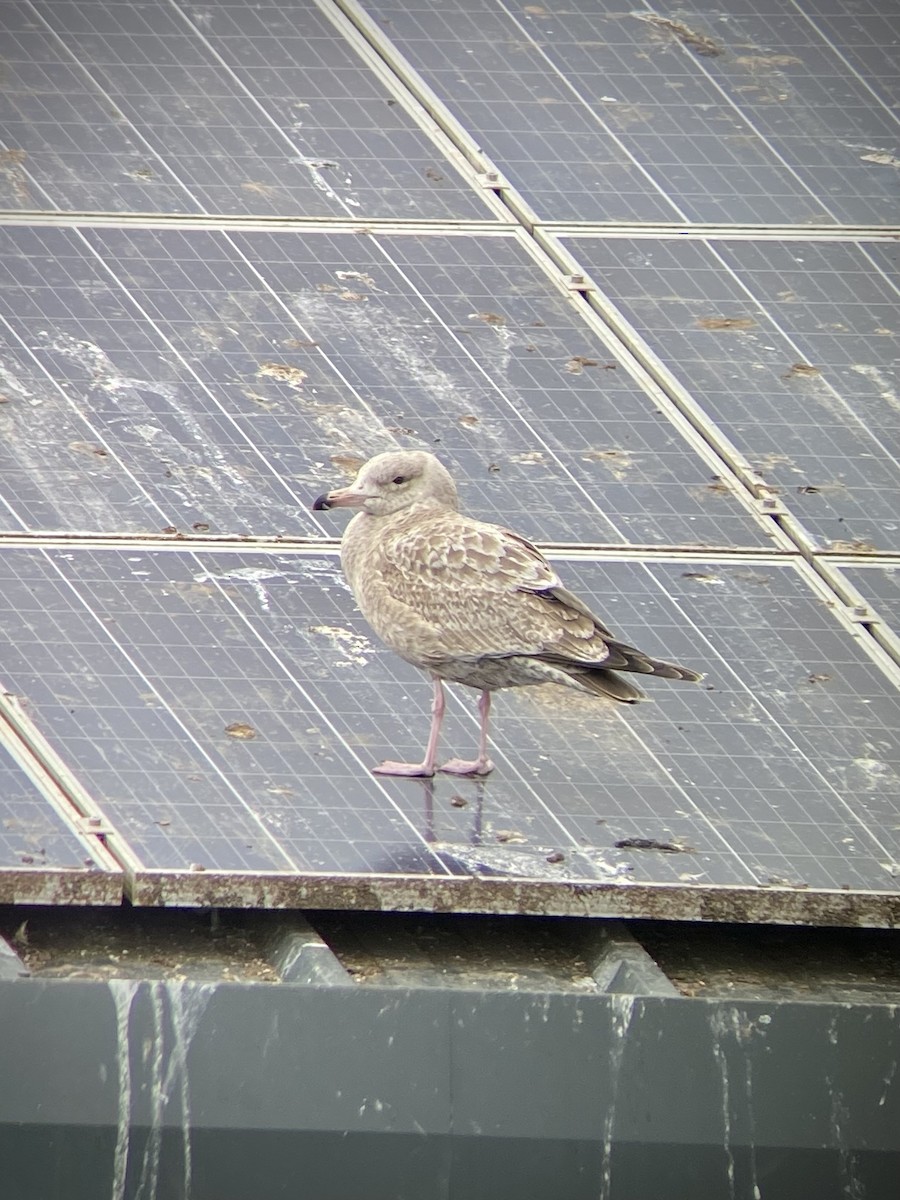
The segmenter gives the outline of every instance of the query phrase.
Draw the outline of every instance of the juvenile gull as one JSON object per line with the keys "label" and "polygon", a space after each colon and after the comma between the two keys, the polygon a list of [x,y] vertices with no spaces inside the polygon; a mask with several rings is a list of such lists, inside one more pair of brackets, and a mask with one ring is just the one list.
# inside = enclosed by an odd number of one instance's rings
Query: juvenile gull
{"label": "juvenile gull", "polygon": [[453,759],[439,769],[456,775],[486,775],[494,768],[487,754],[489,711],[493,689],[553,682],[632,704],[644,695],[621,671],[695,682],[701,677],[690,669],[657,660],[617,640],[583,602],[567,590],[538,549],[516,533],[460,514],[456,487],[449,473],[434,455],[419,450],[382,453],[363,464],[353,485],[332,491],[314,500],[314,511],[346,506],[360,509],[344,531],[341,548],[342,566],[362,614],[382,641],[402,658],[432,675],[434,686],[431,729],[422,763],[384,761],[374,773],[407,776],[433,776],[445,701],[442,679],[479,689],[480,733],[478,757],[473,761]]}

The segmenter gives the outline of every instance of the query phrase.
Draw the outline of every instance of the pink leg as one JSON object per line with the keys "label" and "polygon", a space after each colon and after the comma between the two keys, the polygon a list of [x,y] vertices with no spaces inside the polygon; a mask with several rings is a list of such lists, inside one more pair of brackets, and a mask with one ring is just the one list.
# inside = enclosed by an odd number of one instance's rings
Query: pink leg
{"label": "pink leg", "polygon": [[436,754],[440,730],[445,708],[445,699],[441,680],[436,676],[433,676],[434,690],[432,708],[432,721],[427,745],[423,761],[418,764],[405,763],[387,760],[372,769],[373,773],[378,774],[411,777],[430,777],[434,775]]}
{"label": "pink leg", "polygon": [[487,755],[488,728],[491,699],[491,691],[485,690],[480,694],[479,709],[481,719],[478,758],[474,761],[468,761],[457,759],[450,760],[439,769],[443,772],[458,775],[474,775],[483,776],[489,773],[494,769],[493,764]]}

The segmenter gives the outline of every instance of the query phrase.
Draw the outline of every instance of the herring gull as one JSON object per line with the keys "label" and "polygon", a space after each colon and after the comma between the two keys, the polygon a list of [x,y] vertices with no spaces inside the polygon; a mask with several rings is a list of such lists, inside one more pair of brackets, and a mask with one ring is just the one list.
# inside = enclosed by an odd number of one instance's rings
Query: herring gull
{"label": "herring gull", "polygon": [[445,703],[442,679],[479,689],[480,739],[476,760],[452,759],[439,769],[455,775],[487,775],[493,768],[487,752],[490,695],[495,689],[553,682],[627,703],[639,701],[644,695],[621,671],[696,682],[702,676],[687,668],[655,659],[617,639],[580,599],[567,590],[539,550],[518,534],[460,513],[456,487],[450,474],[434,455],[420,451],[382,452],[363,465],[352,485],[325,493],[313,502],[316,511],[346,506],[359,509],[344,531],[341,547],[342,566],[360,610],[379,638],[404,660],[432,675],[434,690],[431,728],[422,763],[387,761],[372,769],[380,775],[433,776]]}

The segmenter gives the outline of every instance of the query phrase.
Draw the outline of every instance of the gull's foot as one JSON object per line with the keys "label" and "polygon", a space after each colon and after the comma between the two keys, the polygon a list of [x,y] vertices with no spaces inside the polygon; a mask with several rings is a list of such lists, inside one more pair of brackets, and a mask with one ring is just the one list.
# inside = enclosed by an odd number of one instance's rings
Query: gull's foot
{"label": "gull's foot", "polygon": [[425,763],[413,764],[387,760],[371,769],[373,774],[406,777],[422,777],[426,778],[433,777],[434,769],[429,769]]}
{"label": "gull's foot", "polygon": [[459,759],[453,759],[442,765],[439,769],[442,773],[463,776],[485,776],[494,770],[494,766],[490,759],[467,761]]}

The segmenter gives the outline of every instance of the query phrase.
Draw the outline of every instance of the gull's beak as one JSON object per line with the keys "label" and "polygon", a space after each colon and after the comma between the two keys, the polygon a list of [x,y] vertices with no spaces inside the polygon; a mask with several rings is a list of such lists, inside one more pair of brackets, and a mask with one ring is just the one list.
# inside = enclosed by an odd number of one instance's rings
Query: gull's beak
{"label": "gull's beak", "polygon": [[314,502],[312,506],[313,511],[322,511],[337,507],[361,507],[369,497],[364,493],[356,490],[354,485],[346,488],[334,490],[318,497]]}

